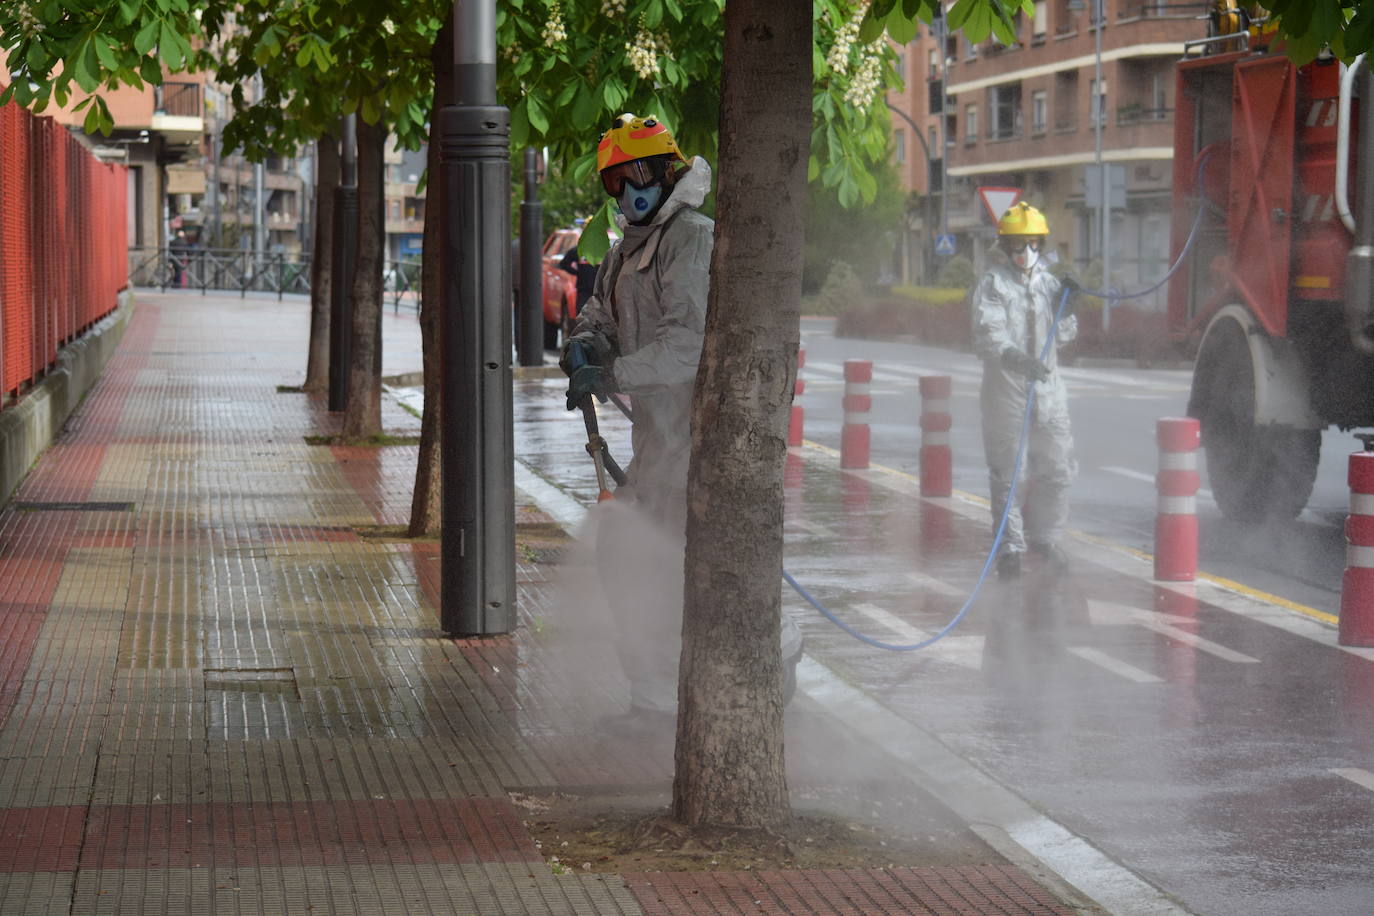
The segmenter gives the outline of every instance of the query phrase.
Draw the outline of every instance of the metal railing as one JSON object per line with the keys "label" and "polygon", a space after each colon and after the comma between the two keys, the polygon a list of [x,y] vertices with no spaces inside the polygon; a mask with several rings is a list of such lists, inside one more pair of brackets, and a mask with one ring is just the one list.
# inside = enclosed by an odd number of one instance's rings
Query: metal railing
{"label": "metal railing", "polygon": [[1117,109],[1116,120],[1117,125],[1121,126],[1145,123],[1158,123],[1172,120],[1173,108],[1155,108],[1123,107]]}
{"label": "metal railing", "polygon": [[[309,295],[311,258],[308,254],[266,253],[259,257],[251,250],[193,247],[183,249],[136,247],[129,248],[129,283],[143,288],[197,290],[203,295],[210,292],[275,293],[280,300],[287,294]],[[421,303],[420,263],[416,261],[383,261],[382,281],[384,302],[398,312],[403,307],[418,310]]]}
{"label": "metal railing", "polygon": [[202,117],[202,98],[203,88],[200,83],[175,81],[166,81],[155,87],[155,108],[158,112],[171,116]]}

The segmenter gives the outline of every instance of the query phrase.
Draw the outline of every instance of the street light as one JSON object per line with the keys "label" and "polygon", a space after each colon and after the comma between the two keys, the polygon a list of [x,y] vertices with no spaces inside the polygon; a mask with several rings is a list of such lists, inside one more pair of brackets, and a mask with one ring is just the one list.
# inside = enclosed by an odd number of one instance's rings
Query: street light
{"label": "street light", "polygon": [[[1103,290],[1110,286],[1110,230],[1111,208],[1108,166],[1103,157],[1103,131],[1105,124],[1107,107],[1103,90],[1102,55],[1102,35],[1105,25],[1104,0],[1093,0],[1095,27],[1095,80],[1090,105],[1094,120],[1095,136],[1095,167],[1098,173],[1099,201],[1098,199]],[[1110,300],[1103,300],[1102,328],[1105,333],[1110,325]],[[1085,0],[1069,0],[1068,9],[1080,12],[1086,8]]]}
{"label": "street light", "polygon": [[[931,184],[933,160],[928,144],[920,128],[908,114],[885,99],[885,103],[890,111],[901,117],[910,127],[921,146],[927,165],[926,173],[927,177],[926,214],[925,225],[928,236],[933,225],[931,210],[932,193],[930,188]],[[926,282],[930,282],[932,247],[932,240],[928,237],[927,244],[923,247],[922,263]],[[942,215],[944,208],[944,190],[942,185],[940,192],[941,209]]]}

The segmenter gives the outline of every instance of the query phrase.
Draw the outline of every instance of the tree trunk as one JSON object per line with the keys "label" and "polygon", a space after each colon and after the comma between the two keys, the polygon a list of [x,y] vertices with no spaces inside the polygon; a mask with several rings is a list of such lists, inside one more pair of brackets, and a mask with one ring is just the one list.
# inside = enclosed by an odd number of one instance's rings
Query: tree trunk
{"label": "tree trunk", "polygon": [[780,645],[783,481],[788,423],[798,349],[804,212],[811,117],[812,9],[792,0],[732,0],[726,5],[716,229],[705,341],[694,399],[689,483],[683,638],[673,804],[674,817],[685,823],[774,827],[791,817],[784,764]]}
{"label": "tree trunk", "polygon": [[314,240],[311,265],[311,309],[307,367],[303,390],[309,393],[322,393],[328,389],[329,363],[329,333],[331,313],[332,257],[336,190],[340,179],[340,157],[337,139],[327,134],[317,141]]}
{"label": "tree trunk", "polygon": [[348,399],[341,435],[346,440],[358,440],[380,433],[381,356],[380,323],[382,295],[382,259],[384,244],[383,160],[386,130],[383,124],[368,125],[360,116],[357,123],[358,217],[358,245],[352,289],[352,319],[351,364],[347,379]]}
{"label": "tree trunk", "polygon": [[444,199],[440,186],[440,151],[437,133],[440,110],[453,102],[452,9],[450,5],[448,19],[436,37],[431,53],[435,76],[435,88],[430,119],[431,133],[427,154],[427,187],[422,259],[422,300],[420,326],[422,339],[424,406],[408,536],[439,535],[441,527],[441,416],[440,312],[442,290],[440,202]]}

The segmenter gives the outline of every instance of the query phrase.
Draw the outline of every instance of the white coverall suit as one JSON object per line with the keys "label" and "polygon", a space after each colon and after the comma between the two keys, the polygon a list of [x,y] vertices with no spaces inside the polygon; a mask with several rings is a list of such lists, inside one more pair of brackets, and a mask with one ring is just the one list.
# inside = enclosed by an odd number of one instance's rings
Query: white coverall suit
{"label": "white coverall suit", "polygon": [[[648,225],[636,226],[618,218],[624,238],[610,249],[598,272],[593,293],[584,306],[574,333],[594,331],[615,344],[619,355],[612,366],[616,385],[633,402],[632,459],[626,469],[627,483],[615,492],[614,512],[604,514],[598,529],[597,563],[618,628],[617,651],[630,684],[631,707],[675,714],[678,663],[680,654],[687,483],[691,447],[690,420],[694,385],[703,343],[715,222],[697,211],[710,189],[711,167],[697,156]],[[783,615],[783,658],[801,651],[801,635],[794,622]],[[621,511],[635,511],[639,517],[631,524],[619,524]]]}
{"label": "white coverall suit", "polygon": [[1077,318],[1069,314],[1058,325],[1055,344],[1042,359],[1052,372],[1046,381],[1033,383],[1024,374],[1003,364],[1001,353],[1008,348],[1017,348],[1040,360],[1061,296],[1061,284],[1039,260],[1028,274],[1015,267],[998,248],[992,254],[993,263],[972,291],[973,348],[984,364],[980,398],[985,455],[989,470],[993,534],[1007,502],[1030,386],[1035,384],[1035,407],[1017,495],[1026,508],[1024,526],[1020,507],[1014,504],[1008,512],[1001,553],[1023,553],[1029,543],[1037,548],[1058,545],[1067,523],[1069,486],[1076,473],[1066,387],[1057,367],[1057,348],[1077,337]]}

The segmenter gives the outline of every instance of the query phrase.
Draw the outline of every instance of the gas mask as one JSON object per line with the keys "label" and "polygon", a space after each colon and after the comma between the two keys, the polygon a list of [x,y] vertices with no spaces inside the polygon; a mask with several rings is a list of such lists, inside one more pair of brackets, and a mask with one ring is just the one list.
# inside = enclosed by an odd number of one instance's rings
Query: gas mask
{"label": "gas mask", "polygon": [[1023,238],[1006,241],[1004,245],[1013,264],[1023,272],[1030,272],[1038,262],[1040,254],[1040,239]]}
{"label": "gas mask", "polygon": [[633,224],[641,223],[652,217],[662,199],[663,189],[660,184],[655,183],[643,189],[637,188],[627,180],[623,186],[617,201],[619,208],[628,221]]}

